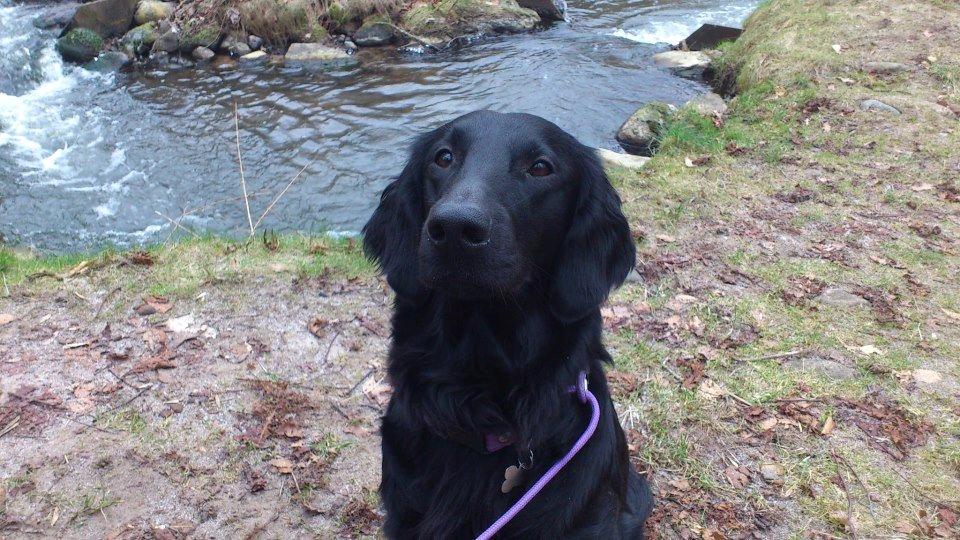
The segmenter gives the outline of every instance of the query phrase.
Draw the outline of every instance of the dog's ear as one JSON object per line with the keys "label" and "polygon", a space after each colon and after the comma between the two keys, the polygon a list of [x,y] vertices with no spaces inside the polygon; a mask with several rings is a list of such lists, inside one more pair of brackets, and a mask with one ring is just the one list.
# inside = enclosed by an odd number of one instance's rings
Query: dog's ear
{"label": "dog's ear", "polygon": [[551,306],[554,314],[563,322],[574,322],[588,315],[604,301],[612,290],[622,284],[635,263],[635,248],[628,223],[621,209],[621,200],[609,181],[593,149],[583,147],[580,152],[581,180],[580,193],[571,224],[559,254],[550,290]]}
{"label": "dog's ear", "polygon": [[388,282],[398,296],[407,300],[413,300],[424,295],[424,289],[419,281],[417,258],[419,239],[424,220],[421,173],[422,169],[422,153],[428,141],[423,137],[413,144],[410,156],[400,176],[385,188],[377,208],[363,229],[365,254],[377,262],[386,276]]}

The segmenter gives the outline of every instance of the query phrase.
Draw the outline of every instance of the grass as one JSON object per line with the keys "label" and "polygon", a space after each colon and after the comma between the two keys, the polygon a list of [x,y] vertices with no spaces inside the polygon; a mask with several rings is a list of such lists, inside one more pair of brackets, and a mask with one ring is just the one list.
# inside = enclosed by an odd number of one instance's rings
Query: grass
{"label": "grass", "polygon": [[[365,258],[358,243],[351,239],[336,239],[321,235],[308,235],[296,233],[276,236],[269,235],[241,240],[211,235],[197,238],[183,238],[174,243],[151,246],[137,252],[149,265],[137,265],[131,252],[112,249],[90,254],[42,255],[7,247],[0,247],[0,283],[10,287],[25,283],[33,285],[55,284],[79,267],[84,273],[95,272],[109,282],[157,295],[193,295],[203,284],[240,282],[253,276],[275,273],[291,273],[301,278],[319,277],[344,278],[373,277],[376,268]],[[138,279],[130,279],[130,268],[136,268]],[[81,264],[90,266],[85,271]]]}
{"label": "grass", "polygon": [[[825,452],[828,444],[840,449],[874,498],[853,486],[855,532],[866,537],[888,534],[899,521],[936,511],[930,500],[952,501],[960,483],[955,400],[947,390],[918,389],[910,383],[913,369],[930,369],[957,380],[960,333],[940,312],[960,303],[960,261],[952,241],[960,236],[957,207],[928,188],[955,176],[950,164],[960,162],[959,131],[954,117],[931,114],[928,105],[945,98],[957,103],[958,74],[955,52],[942,47],[937,35],[917,44],[896,34],[960,23],[956,5],[943,12],[918,1],[892,5],[879,2],[775,0],[767,2],[748,20],[743,38],[727,46],[715,65],[725,89],[737,92],[722,123],[685,111],[672,117],[662,135],[658,154],[641,171],[611,170],[633,228],[644,232],[640,260],[649,265],[666,256],[693,261],[617,293],[612,302],[627,306],[642,296],[653,311],[652,321],[680,318],[668,340],[661,329],[617,330],[609,336],[618,370],[638,372],[649,378],[641,391],[618,397],[621,410],[636,411],[643,434],[642,461],[652,468],[661,491],[669,493],[676,477],[695,481],[717,501],[733,499],[738,506],[771,505],[780,513],[791,512],[788,537],[810,529],[848,536],[846,492],[828,479],[844,473],[849,487],[857,482]],[[777,460],[785,469],[782,489],[754,483],[747,492],[733,491],[717,465],[718,456],[739,455],[749,430],[735,420],[743,414],[684,389],[659,366],[693,356],[705,346],[716,358],[706,362],[705,375],[745,401],[776,416],[778,399],[791,398],[859,400],[874,394],[885,396],[936,427],[929,442],[899,464],[867,443],[862,433],[839,413],[824,407],[820,415],[838,414],[836,436],[784,432],[774,442]],[[901,323],[880,322],[870,307],[852,309],[822,305],[813,298],[800,305],[787,305],[781,293],[798,277],[814,278],[836,288],[873,287],[891,296]],[[765,356],[798,350],[839,357],[852,375],[840,378],[819,369],[798,369],[783,359],[763,360]],[[740,325],[756,328],[757,338],[739,348],[715,350],[709,337]],[[884,76],[860,70],[864,60],[904,61],[914,73]],[[859,112],[860,99],[886,99],[904,109],[901,118]],[[815,194],[809,202],[785,203],[779,197],[801,186]],[[683,293],[698,300],[677,313],[669,309],[671,297]],[[942,233],[925,239],[909,227],[914,223],[939,225]],[[750,278],[731,286],[716,278],[728,268]],[[705,511],[694,528],[717,526],[717,520]],[[901,475],[915,479],[922,493],[904,486]],[[677,528],[692,520],[670,513],[670,522]],[[882,25],[883,16],[897,19],[896,28]],[[866,344],[879,349],[871,355],[858,352]]]}

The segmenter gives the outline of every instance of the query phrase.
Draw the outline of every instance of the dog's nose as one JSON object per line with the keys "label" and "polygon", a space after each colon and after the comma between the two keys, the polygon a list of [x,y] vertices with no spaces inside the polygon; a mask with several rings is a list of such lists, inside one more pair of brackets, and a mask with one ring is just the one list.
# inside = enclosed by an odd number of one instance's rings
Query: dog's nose
{"label": "dog's nose", "polygon": [[490,219],[478,207],[457,205],[438,208],[433,211],[427,223],[427,232],[430,239],[434,244],[439,246],[476,248],[487,244],[490,239]]}

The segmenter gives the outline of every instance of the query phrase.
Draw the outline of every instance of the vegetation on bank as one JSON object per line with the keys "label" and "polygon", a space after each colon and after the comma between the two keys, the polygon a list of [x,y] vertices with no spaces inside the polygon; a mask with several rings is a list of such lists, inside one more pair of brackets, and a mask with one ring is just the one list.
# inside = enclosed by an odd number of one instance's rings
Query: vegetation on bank
{"label": "vegetation on bank", "polygon": [[[630,381],[620,412],[636,420],[637,450],[660,483],[660,526],[704,536],[761,530],[766,537],[873,537],[900,534],[922,537],[956,537],[960,487],[960,279],[960,101],[956,78],[960,63],[950,37],[960,30],[960,9],[940,2],[883,2],[774,0],[763,5],[747,22],[743,36],[714,61],[718,86],[735,94],[725,117],[710,119],[689,112],[673,116],[661,136],[659,152],[643,170],[612,173],[641,241],[639,268],[645,284],[620,291],[607,312],[619,367],[612,379]],[[867,100],[878,100],[896,109],[879,111],[866,107]]]}

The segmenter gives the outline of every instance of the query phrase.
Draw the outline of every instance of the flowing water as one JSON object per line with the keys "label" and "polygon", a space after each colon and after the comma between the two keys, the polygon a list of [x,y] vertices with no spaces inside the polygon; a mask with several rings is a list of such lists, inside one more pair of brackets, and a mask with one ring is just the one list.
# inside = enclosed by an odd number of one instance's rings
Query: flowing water
{"label": "flowing water", "polygon": [[654,99],[680,103],[705,89],[701,84],[674,77],[650,64],[650,56],[685,37],[703,22],[739,25],[758,0],[572,0],[567,21],[531,34],[489,38],[459,50],[430,55],[361,50],[358,68],[324,73],[302,73],[281,68],[191,68],[164,70],[135,69],[113,74],[97,74],[62,62],[54,49],[55,32],[35,29],[33,21],[46,7],[0,0],[0,233],[6,242],[54,251],[140,244],[163,239],[171,229],[167,217],[193,229],[241,235],[247,226],[238,170],[234,107],[238,109],[240,145],[254,221],[283,187],[302,170],[302,174],[263,222],[262,229],[345,232],[357,232],[377,203],[380,191],[401,168],[407,145],[414,135],[473,109],[528,112],[550,119],[590,145],[618,149],[614,136],[619,125],[639,106]]}

